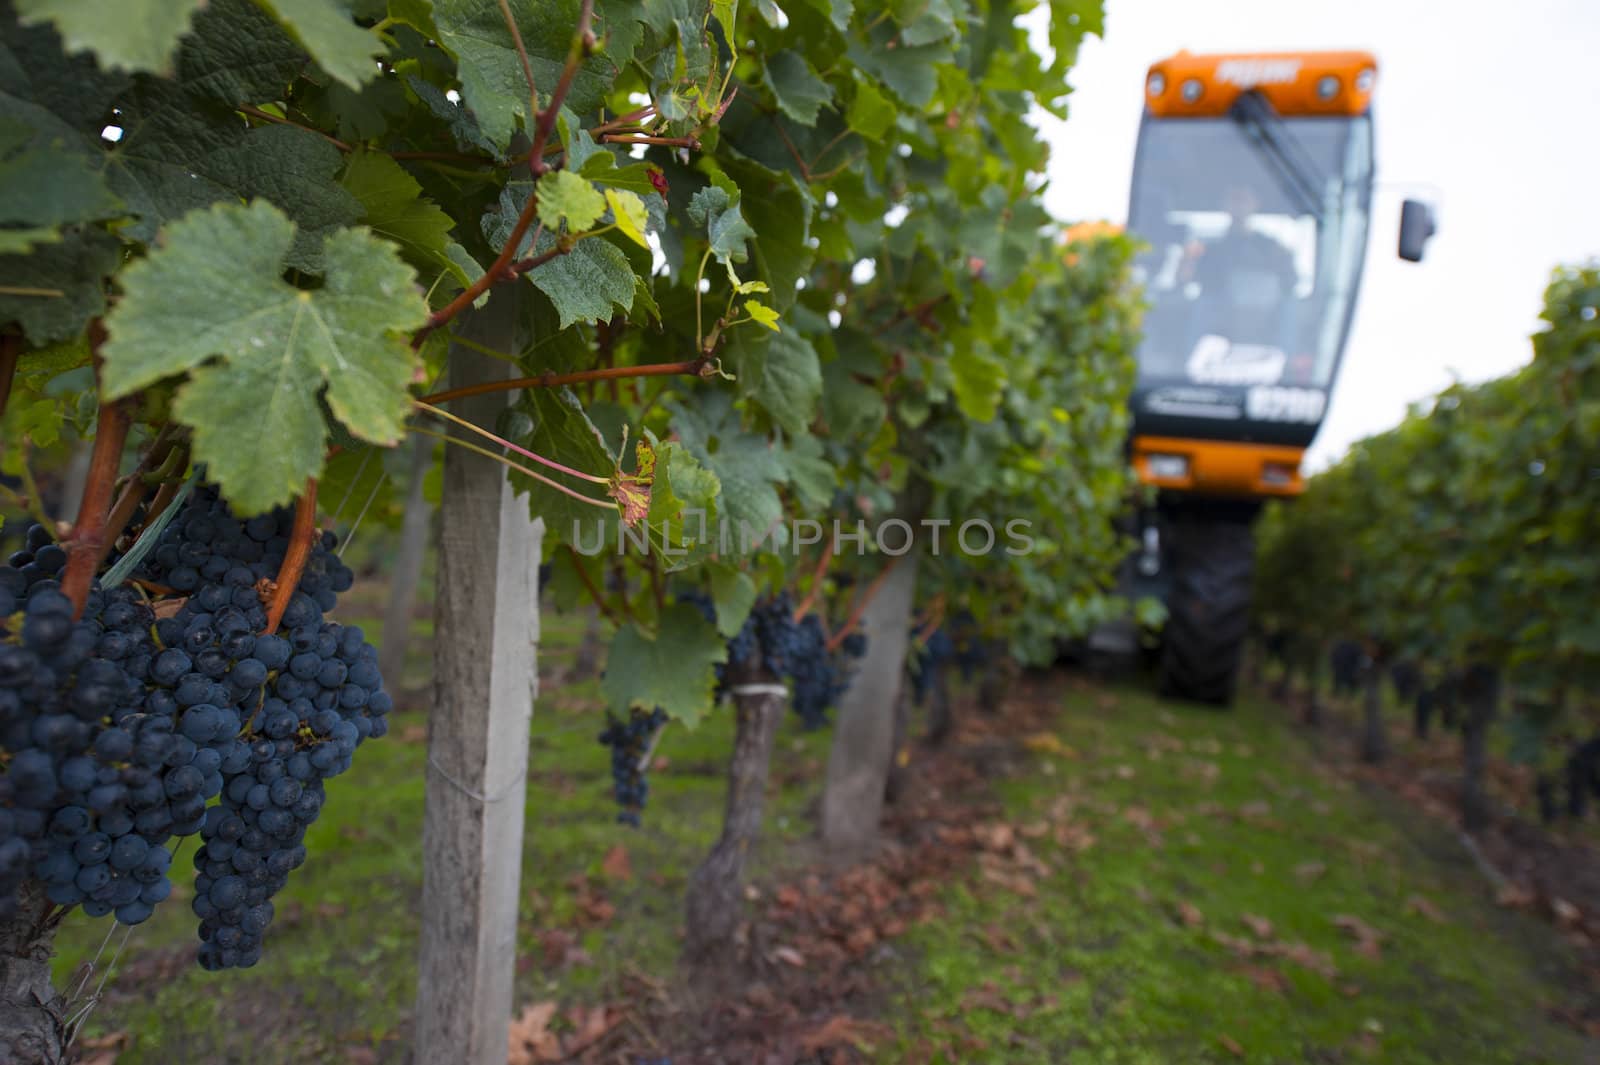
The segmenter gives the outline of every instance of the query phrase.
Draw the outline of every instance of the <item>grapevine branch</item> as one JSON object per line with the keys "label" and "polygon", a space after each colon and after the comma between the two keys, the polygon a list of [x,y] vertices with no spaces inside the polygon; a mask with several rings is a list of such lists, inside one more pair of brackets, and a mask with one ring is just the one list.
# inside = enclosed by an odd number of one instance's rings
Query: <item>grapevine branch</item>
{"label": "grapevine branch", "polygon": [[176,453],[178,446],[171,438],[176,428],[170,424],[160,431],[133,472],[125,482],[122,494],[118,497],[110,512],[99,556],[96,561],[96,568],[103,564],[110,551],[127,526],[149,488],[145,475],[148,471],[164,466]]}
{"label": "grapevine branch", "polygon": [[565,544],[564,546],[571,556],[573,565],[588,593],[598,609],[612,624],[620,626],[620,622],[590,577],[583,565],[582,558],[571,544]]}
{"label": "grapevine branch", "polygon": [[[74,604],[74,620],[82,616],[105,539],[107,517],[124,447],[131,423],[127,410],[120,402],[111,403],[101,402],[91,461],[77,517],[65,547],[68,557],[62,579],[62,590]],[[98,348],[105,338],[104,328],[96,321],[90,325],[89,336],[97,371],[99,366]]]}
{"label": "grapevine branch", "polygon": [[304,571],[316,533],[315,522],[317,483],[316,478],[308,478],[305,491],[297,502],[289,544],[283,561],[278,572],[267,614],[266,635],[275,633]]}
{"label": "grapevine branch", "polygon": [[797,623],[809,613],[822,588],[826,570],[833,556],[835,543],[831,540],[824,547],[821,556],[814,569],[811,586],[806,596],[794,610],[792,617]]}
{"label": "grapevine branch", "polygon": [[[518,263],[513,260],[535,217],[538,203],[537,180],[552,168],[544,160],[545,148],[571,84],[584,57],[591,53],[595,43],[591,27],[594,0],[582,0],[572,47],[557,83],[543,109],[538,110],[532,142],[528,155],[528,167],[536,183],[496,259],[480,277],[444,307],[433,313],[412,338],[412,349],[419,349],[429,335],[455,318],[498,281],[513,279],[535,267],[540,256]],[[508,19],[507,25],[520,53],[525,50],[514,19]],[[530,91],[536,93],[529,68]]]}
{"label": "grapevine branch", "polygon": [[22,348],[22,338],[16,333],[0,334],[0,416],[4,416]]}
{"label": "grapevine branch", "polygon": [[830,652],[836,650],[857,627],[866,608],[881,588],[886,579],[900,561],[898,556],[891,560],[874,579],[854,605],[844,624],[828,640],[826,646]]}
{"label": "grapevine branch", "polygon": [[550,388],[586,382],[642,377],[683,375],[696,376],[707,376],[712,359],[708,353],[695,358],[667,363],[601,368],[560,374],[548,372],[535,376],[489,382],[443,391],[424,397],[420,403],[434,405],[483,394],[529,388]]}

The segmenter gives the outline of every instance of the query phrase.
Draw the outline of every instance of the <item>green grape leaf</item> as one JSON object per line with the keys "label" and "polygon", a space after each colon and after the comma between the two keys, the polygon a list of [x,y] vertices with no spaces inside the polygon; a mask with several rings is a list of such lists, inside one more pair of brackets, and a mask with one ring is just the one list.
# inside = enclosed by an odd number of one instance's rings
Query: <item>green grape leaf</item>
{"label": "green grape leaf", "polygon": [[355,24],[343,0],[257,0],[263,7],[272,12],[330,76],[354,90],[380,73],[374,57],[385,53],[384,43],[377,35]]}
{"label": "green grape leaf", "polygon": [[746,241],[756,237],[756,232],[745,222],[736,200],[722,187],[711,185],[696,192],[688,206],[688,217],[695,225],[704,227],[711,245],[711,251],[721,264],[746,262],[748,256]]}
{"label": "green grape leaf", "polygon": [[783,506],[776,487],[788,479],[780,456],[765,438],[741,431],[730,397],[725,391],[713,392],[691,408],[677,407],[672,423],[682,442],[701,463],[716,475],[721,485],[718,514],[727,524],[720,535],[728,552],[743,553],[776,533],[782,535]]}
{"label": "green grape leaf", "polygon": [[782,454],[788,482],[795,490],[802,504],[812,508],[824,508],[832,502],[838,481],[838,474],[834,467],[822,457],[822,441],[813,435],[793,437]]}
{"label": "green grape leaf", "polygon": [[344,230],[327,237],[322,256],[326,269],[322,288],[307,291],[288,285],[281,276],[295,236],[294,222],[272,205],[259,201],[248,206],[218,205],[166,227],[161,246],[120,274],[123,296],[106,321],[109,338],[103,349],[103,386],[108,397],[121,397],[166,377],[187,373],[190,380],[179,390],[173,413],[194,428],[194,454],[242,510],[254,513],[291,500],[322,467],[328,431],[318,397],[356,438],[387,445],[400,440],[409,408],[407,390],[416,360],[403,335],[428,317],[412,272],[390,245],[361,230]]}
{"label": "green grape leaf", "polygon": [[121,203],[107,187],[103,177],[93,166],[94,161],[74,143],[35,135],[28,125],[10,116],[0,115],[0,225],[51,228],[70,223],[110,218],[120,213]]}
{"label": "green grape leaf", "polygon": [[[491,142],[502,146],[508,143],[519,119],[531,127],[530,92],[521,62],[498,0],[435,0],[433,13],[441,44],[456,56],[463,97]],[[525,45],[542,106],[559,80],[577,26],[578,0],[510,0],[510,7]],[[598,53],[579,66],[564,104],[581,115],[599,104],[616,73],[616,59]]]}
{"label": "green grape leaf", "polygon": [[767,78],[780,110],[793,120],[807,126],[814,126],[820,108],[832,102],[832,89],[813,70],[802,55],[794,51],[784,51],[767,58]]}
{"label": "green grape leaf", "polygon": [[0,307],[0,324],[17,323],[31,344],[36,346],[77,336],[105,307],[104,280],[116,270],[120,262],[121,242],[98,228],[67,230],[58,242],[39,245],[29,254],[0,255],[0,291]]}
{"label": "green grape leaf", "polygon": [[715,549],[714,522],[720,483],[715,475],[700,464],[690,452],[679,443],[670,441],[657,445],[657,460],[649,513],[647,519],[652,542],[661,545],[660,555],[670,571],[682,568],[702,558]]}
{"label": "green grape leaf", "polygon": [[110,7],[85,0],[17,0],[17,14],[24,25],[45,21],[53,23],[61,36],[65,52],[93,51],[102,68],[170,73],[172,54],[179,38],[188,28],[192,14],[205,0],[122,0]]}
{"label": "green grape leaf", "polygon": [[[614,314],[614,306],[626,312],[631,310],[637,289],[634,272],[623,251],[603,238],[589,238],[578,241],[568,253],[556,257],[523,275],[550,299],[559,314],[559,328],[564,329],[577,322],[608,321]],[[555,246],[557,238],[544,231],[533,251],[538,254]]]}
{"label": "green grape leaf", "polygon": [[848,125],[868,141],[879,141],[895,122],[897,111],[892,101],[865,77],[856,76],[854,95],[846,110],[846,120]]}
{"label": "green grape leaf", "polygon": [[557,231],[564,221],[570,232],[579,233],[590,230],[606,210],[606,199],[600,190],[577,174],[566,169],[545,174],[538,182],[538,217],[549,231]]}
{"label": "green grape leaf", "polygon": [[349,156],[341,183],[364,207],[363,223],[377,235],[395,242],[409,262],[429,270],[428,277],[434,277],[442,270],[448,273],[464,288],[482,272],[465,256],[465,251],[449,237],[454,223],[444,211],[425,197],[418,182],[397,163],[382,153],[362,151]]}
{"label": "green grape leaf", "polygon": [[714,666],[726,660],[725,640],[693,605],[674,603],[662,610],[654,636],[631,623],[620,628],[613,638],[601,687],[611,708],[626,714],[634,705],[648,709],[659,706],[671,717],[693,728],[712,703],[715,684]]}
{"label": "green grape leaf", "polygon": [[195,107],[193,99],[166,83],[152,83],[121,101],[127,130],[122,141],[107,154],[107,183],[138,219],[123,230],[134,239],[149,243],[161,227],[193,210],[216,203],[262,196],[289,214],[298,227],[289,266],[319,274],[322,238],[337,228],[356,222],[363,206],[334,179],[344,161],[340,151],[315,133],[283,125],[259,127],[240,133],[236,125]]}
{"label": "green grape leaf", "polygon": [[26,253],[32,249],[41,245],[57,243],[62,239],[62,232],[57,226],[18,228],[12,227],[0,228],[0,256]]}
{"label": "green grape leaf", "polygon": [[778,323],[779,313],[756,300],[752,299],[744,301],[743,308],[752,321],[775,332],[780,331]]}
{"label": "green grape leaf", "polygon": [[740,632],[758,596],[757,586],[750,576],[741,570],[725,564],[715,564],[710,567],[710,582],[718,632],[730,640]]}
{"label": "green grape leaf", "polygon": [[761,236],[753,243],[752,252],[757,269],[770,282],[770,299],[765,301],[780,313],[788,310],[795,301],[798,280],[808,274],[816,253],[808,244],[813,202],[792,177],[785,176],[776,181],[750,179],[751,197],[741,200],[740,210],[747,215],[748,223]]}
{"label": "green grape leaf", "polygon": [[[629,191],[645,197],[657,191],[651,179],[652,165],[642,162],[619,166],[616,157],[611,151],[601,148],[586,157],[578,170],[581,176],[601,186]],[[587,137],[587,133],[580,130],[580,137]]]}
{"label": "green grape leaf", "polygon": [[824,384],[821,395],[821,412],[831,438],[848,440],[869,434],[873,426],[880,424],[886,419],[887,413],[882,394],[876,389],[855,379],[847,366],[840,362],[830,362],[822,371]]}
{"label": "green grape leaf", "polygon": [[190,97],[202,97],[227,107],[278,100],[307,64],[305,52],[273,17],[250,0],[209,0],[195,17],[193,34],[184,39],[177,56],[178,84]]}
{"label": "green grape leaf", "polygon": [[406,74],[405,84],[429,110],[432,114],[446,122],[457,145],[465,150],[479,149],[498,159],[505,155],[496,144],[482,130],[475,115],[469,108],[451,102],[442,89],[413,74]]}
{"label": "green grape leaf", "polygon": [[965,417],[977,422],[987,422],[995,418],[1006,377],[1004,364],[975,344],[958,345],[948,361],[953,378],[953,390],[958,406]]}
{"label": "green grape leaf", "polygon": [[796,435],[804,434],[814,414],[821,393],[822,379],[818,356],[810,342],[791,331],[768,337],[744,331],[736,333],[729,349],[742,395],[754,399],[787,434]]}
{"label": "green grape leaf", "polygon": [[929,104],[937,87],[937,65],[948,61],[951,55],[949,43],[911,47],[888,47],[881,39],[873,48],[853,42],[849,52],[851,59],[863,70],[874,76],[910,107],[921,109]]}

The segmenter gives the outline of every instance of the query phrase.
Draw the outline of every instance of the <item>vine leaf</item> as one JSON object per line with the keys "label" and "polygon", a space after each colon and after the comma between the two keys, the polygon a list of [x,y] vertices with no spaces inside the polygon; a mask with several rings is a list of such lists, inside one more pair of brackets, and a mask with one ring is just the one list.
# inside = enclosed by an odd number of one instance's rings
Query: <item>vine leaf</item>
{"label": "vine leaf", "polygon": [[419,326],[428,316],[411,271],[391,245],[362,230],[342,230],[324,240],[324,286],[314,290],[297,289],[283,280],[284,261],[295,238],[295,224],[272,205],[259,201],[249,206],[221,205],[193,214],[164,229],[162,246],[121,273],[122,298],[107,319],[103,380],[106,396],[114,399],[183,372],[190,376],[177,395],[175,415],[195,429],[194,455],[240,507],[253,513],[288,501],[321,469],[328,433],[318,396],[352,435],[374,443],[392,444],[402,437],[414,357],[401,333]]}
{"label": "vine leaf", "polygon": [[589,230],[604,213],[607,205],[606,197],[593,185],[577,174],[561,169],[544,175],[538,183],[538,217],[547,228],[554,231],[564,222],[570,232],[578,233]]}
{"label": "vine leaf", "polygon": [[355,90],[381,72],[373,58],[386,50],[378,35],[358,26],[352,21],[346,5],[338,0],[257,0],[262,6],[273,13],[284,27],[300,42],[323,69],[336,80]]}
{"label": "vine leaf", "polygon": [[705,228],[713,254],[723,265],[745,262],[748,256],[747,241],[756,237],[756,233],[743,218],[736,200],[723,186],[711,185],[696,192],[688,207],[690,221]]}
{"label": "vine leaf", "polygon": [[646,232],[649,223],[648,212],[643,200],[637,194],[624,190],[613,189],[606,189],[604,194],[606,203],[610,208],[619,231],[642,247],[649,247]]}
{"label": "vine leaf", "polygon": [[611,708],[624,713],[636,705],[647,707],[660,706],[669,716],[693,727],[711,704],[715,685],[714,666],[726,661],[726,644],[713,625],[691,604],[674,603],[661,612],[656,633],[652,636],[633,623],[619,629],[611,644],[602,687]]}
{"label": "vine leaf", "polygon": [[725,564],[714,564],[710,567],[710,583],[718,631],[730,640],[740,632],[758,596],[758,589],[753,579],[741,570]]}
{"label": "vine leaf", "polygon": [[[566,254],[562,254],[523,275],[551,300],[557,311],[560,331],[577,322],[593,322],[611,319],[614,305],[630,312],[638,289],[633,268],[620,248],[599,237],[579,240]],[[482,223],[483,234],[492,245],[505,246],[531,187],[528,182],[516,182],[502,190],[498,204],[484,215]],[[537,243],[526,237],[516,253],[520,256],[545,253],[556,246],[557,238],[548,228],[539,230]]]}
{"label": "vine leaf", "polygon": [[793,51],[784,51],[770,58],[767,63],[767,76],[780,110],[793,120],[807,126],[814,126],[821,107],[832,102],[832,91],[828,84],[819,77],[801,55]]}
{"label": "vine leaf", "polygon": [[341,183],[365,208],[363,222],[376,234],[396,242],[407,259],[415,265],[432,270],[430,277],[436,277],[440,271],[447,273],[465,288],[482,272],[462,247],[450,239],[454,222],[442,209],[422,195],[421,185],[390,157],[377,152],[357,152],[349,158]]}
{"label": "vine leaf", "polygon": [[782,537],[783,504],[776,487],[789,478],[781,457],[765,438],[740,430],[738,416],[727,391],[717,391],[699,400],[693,408],[676,407],[672,423],[683,444],[702,465],[716,475],[721,487],[717,512],[727,523],[728,548],[741,555],[773,536]]}
{"label": "vine leaf", "polygon": [[[441,44],[456,57],[462,95],[489,139],[499,147],[508,144],[519,118],[531,125],[529,86],[498,0],[435,0],[433,13]],[[541,98],[547,97],[558,81],[569,50],[579,4],[565,0],[509,0]],[[595,55],[578,68],[565,101],[575,114],[585,113],[600,103],[617,71],[615,60],[605,55]]]}
{"label": "vine leaf", "polygon": [[[770,337],[735,333],[735,342],[731,347],[742,394],[754,399],[787,434],[802,435],[813,418],[822,389],[822,377],[818,355],[810,342],[789,331]],[[746,310],[750,313],[752,304],[762,307],[754,301],[745,301]],[[777,315],[767,310],[775,324]]]}
{"label": "vine leaf", "polygon": [[121,0],[115,5],[86,3],[82,0],[17,0],[17,13],[23,25],[47,21],[53,23],[67,52],[92,51],[102,68],[171,73],[173,52],[180,36],[188,29],[193,13],[205,0]]}
{"label": "vine leaf", "polygon": [[[28,125],[9,116],[0,116],[0,226],[22,226],[42,228],[46,235],[33,238],[32,243],[52,243],[60,238],[54,227],[70,223],[116,217],[122,205],[107,187],[102,175],[87,165],[87,155],[71,143],[35,133]],[[0,229],[0,239],[14,240],[10,230]]]}
{"label": "vine leaf", "polygon": [[35,247],[30,254],[0,255],[0,288],[35,290],[35,294],[0,293],[0,323],[17,322],[31,344],[38,345],[67,340],[81,333],[90,319],[101,313],[105,306],[104,279],[116,271],[120,261],[121,242],[97,227],[68,230],[59,241]]}

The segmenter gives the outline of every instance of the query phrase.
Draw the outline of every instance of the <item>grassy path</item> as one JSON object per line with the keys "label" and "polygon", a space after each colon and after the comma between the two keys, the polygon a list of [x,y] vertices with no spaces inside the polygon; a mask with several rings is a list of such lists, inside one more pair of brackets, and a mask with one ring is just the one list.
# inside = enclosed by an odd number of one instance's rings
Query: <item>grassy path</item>
{"label": "grassy path", "polygon": [[[1061,710],[992,781],[971,829],[994,848],[941,884],[938,919],[911,924],[871,966],[877,1023],[870,1041],[818,1061],[1160,1065],[1194,1062],[1594,1063],[1600,1050],[1545,1015],[1566,993],[1568,953],[1544,924],[1492,906],[1487,890],[1447,832],[1321,768],[1278,709],[1254,703],[1224,715],[1164,704],[1140,694],[1054,678],[1045,689]],[[288,888],[262,964],[244,973],[204,974],[193,965],[193,921],[184,905],[168,907],[129,941],[89,1033],[124,1037],[120,1063],[406,1062],[414,983],[424,755],[420,714],[399,719],[390,739],[364,748],[307,843],[312,856]],[[614,824],[594,681],[549,687],[534,721],[518,1002],[620,1003],[642,986],[672,987],[683,885],[719,829],[730,715],[714,713],[698,732],[669,735],[642,832]],[[782,883],[813,853],[810,816],[829,737],[788,729],[780,740],[758,874]],[[61,939],[60,977],[99,947],[107,925],[74,918]],[[558,675],[577,645],[577,626],[553,621],[546,674]]]}
{"label": "grassy path", "polygon": [[1183,1062],[1593,1063],[1600,1048],[1546,1016],[1569,992],[1568,952],[1547,925],[1492,905],[1487,887],[1447,830],[1322,768],[1276,706],[1250,702],[1225,715],[1161,702],[1139,692],[1075,687],[1053,732],[1032,741],[1039,753],[1031,772],[997,783],[1009,820],[1050,871],[1030,884],[1033,898],[983,880],[952,890],[948,919],[923,925],[908,939],[919,960],[904,1000],[900,1044],[882,1060],[1170,1065]]}

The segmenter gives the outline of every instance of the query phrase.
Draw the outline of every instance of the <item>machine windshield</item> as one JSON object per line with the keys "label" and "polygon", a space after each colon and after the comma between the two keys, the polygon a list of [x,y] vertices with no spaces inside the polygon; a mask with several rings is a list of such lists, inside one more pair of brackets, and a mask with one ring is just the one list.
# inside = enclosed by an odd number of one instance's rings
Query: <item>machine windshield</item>
{"label": "machine windshield", "polygon": [[[1141,384],[1236,386],[1285,385],[1324,389],[1330,384],[1342,347],[1365,245],[1372,178],[1371,127],[1367,117],[1278,118],[1268,114],[1269,127],[1235,118],[1146,118],[1143,125],[1128,228],[1150,246],[1135,264],[1149,303],[1139,360]],[[1293,150],[1289,162],[1262,142],[1264,135]]]}

